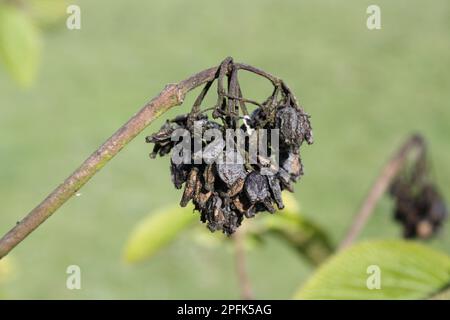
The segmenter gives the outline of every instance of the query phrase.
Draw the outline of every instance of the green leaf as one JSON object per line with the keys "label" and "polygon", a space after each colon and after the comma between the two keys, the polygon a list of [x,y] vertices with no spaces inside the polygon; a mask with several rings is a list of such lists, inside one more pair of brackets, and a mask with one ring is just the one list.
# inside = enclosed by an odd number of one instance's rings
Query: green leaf
{"label": "green leaf", "polygon": [[[395,240],[365,242],[353,246],[337,254],[323,264],[299,291],[295,294],[294,299],[421,299],[429,297],[440,291],[450,283],[450,257],[426,246],[411,241]],[[367,283],[371,284],[376,274],[369,270],[369,266],[378,266],[380,273],[380,289],[373,288],[369,289]]]}
{"label": "green leaf", "polygon": [[283,200],[285,208],[272,215],[267,215],[259,217],[260,219],[254,228],[249,228],[249,234],[261,238],[266,234],[274,234],[283,240],[292,247],[303,257],[309,262],[314,265],[318,265],[331,255],[334,249],[325,231],[315,223],[300,214],[300,206],[293,196],[288,193],[283,193]]}
{"label": "green leaf", "polygon": [[150,214],[142,221],[138,223],[134,230],[132,231],[124,250],[124,257],[127,262],[134,263],[150,258],[157,252],[169,244],[184,230],[194,224],[198,219],[198,215],[193,213],[193,207],[190,205],[184,208],[176,206],[160,210]]}
{"label": "green leaf", "polygon": [[27,10],[39,26],[46,27],[61,26],[65,26],[64,20],[67,16],[66,11],[68,4],[68,2],[64,0],[27,0]]}
{"label": "green leaf", "polygon": [[4,5],[0,4],[0,61],[4,64],[6,69],[17,82],[20,85],[24,87],[30,86],[35,78],[40,57],[41,45],[39,30],[33,24],[28,16],[17,8],[11,5]]}

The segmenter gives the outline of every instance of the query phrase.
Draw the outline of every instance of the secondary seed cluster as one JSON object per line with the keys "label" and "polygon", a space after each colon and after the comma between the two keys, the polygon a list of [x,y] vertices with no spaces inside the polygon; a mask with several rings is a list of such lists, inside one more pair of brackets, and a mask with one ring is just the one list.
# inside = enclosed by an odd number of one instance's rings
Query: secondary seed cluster
{"label": "secondary seed cluster", "polygon": [[390,194],[395,199],[394,216],[395,220],[403,225],[404,238],[419,238],[426,239],[436,234],[442,225],[447,215],[447,209],[444,200],[434,184],[430,180],[428,176],[425,155],[422,155],[413,166],[404,172],[395,179],[391,185]]}
{"label": "secondary seed cluster", "polygon": [[[298,104],[295,97],[283,81],[263,71],[248,65],[234,63],[231,58],[227,58],[221,64],[215,79],[207,83],[194,103],[191,112],[166,121],[159,131],[146,138],[147,142],[154,144],[152,158],[169,154],[172,149],[174,154],[188,158],[179,165],[172,156],[170,167],[172,182],[177,189],[185,188],[179,205],[185,206],[192,200],[196,210],[200,211],[201,219],[211,231],[220,230],[227,234],[232,234],[241,223],[244,217],[249,218],[262,211],[275,212],[275,204],[278,209],[284,208],[281,196],[283,190],[292,191],[292,183],[297,181],[304,172],[299,151],[304,140],[310,145],[313,141],[309,117]],[[279,167],[271,175],[263,174],[262,170],[274,169],[268,153],[267,157],[258,156],[258,162],[249,161],[249,142],[237,147],[239,152],[226,150],[223,144],[202,138],[204,132],[209,129],[217,129],[226,137],[226,129],[240,129],[244,132],[250,133],[260,129],[265,129],[269,132],[274,129],[279,129]],[[238,80],[238,70],[245,70],[268,79],[273,85],[274,89],[272,93],[264,102],[260,103],[244,98]],[[201,105],[212,83],[217,80],[217,105],[202,110]],[[190,152],[182,151],[183,141],[172,141],[171,136],[178,129],[186,129],[191,143]],[[202,150],[208,150],[203,156],[204,161],[199,161],[198,155],[193,147],[196,141],[201,141]],[[241,158],[233,163],[216,161],[220,156]],[[256,109],[249,114],[247,104],[255,105]],[[269,151],[273,143],[268,136],[267,142]],[[223,79],[227,79],[227,90],[223,85]],[[194,123],[199,126],[201,130],[194,130]]]}

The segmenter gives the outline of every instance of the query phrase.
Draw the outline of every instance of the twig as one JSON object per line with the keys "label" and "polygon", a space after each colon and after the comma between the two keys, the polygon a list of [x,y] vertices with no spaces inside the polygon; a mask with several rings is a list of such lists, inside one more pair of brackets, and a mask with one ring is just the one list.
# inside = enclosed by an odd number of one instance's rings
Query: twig
{"label": "twig", "polygon": [[345,237],[340,244],[339,249],[340,250],[352,244],[360,233],[372,214],[377,203],[389,186],[393,178],[395,178],[406,162],[411,151],[417,148],[420,157],[425,151],[425,143],[423,139],[420,135],[414,135],[409,138],[393,156],[384,167],[367,195],[353,221],[353,223],[349,229]]}
{"label": "twig", "polygon": [[235,246],[235,253],[236,271],[238,276],[238,280],[241,292],[242,299],[249,300],[253,300],[253,295],[250,280],[247,273],[246,266],[246,260],[244,244],[245,235],[243,228],[239,229],[233,234],[233,238]]}
{"label": "twig", "polygon": [[170,84],[166,86],[160,94],[148,103],[125,124],[119,129],[102,145],[83,162],[81,166],[77,169],[22,220],[4,236],[0,240],[0,259],[7,255],[13,248],[23,240],[35,229],[48,218],[83,186],[87,182],[110,160],[126,145],[154,120],[169,109],[182,103],[186,93],[203,84],[216,78],[218,68],[214,67],[198,73],[184,80],[177,84]]}
{"label": "twig", "polygon": [[248,71],[259,75],[266,78],[267,79],[276,87],[283,82],[278,78],[264,71],[249,65],[241,63],[236,63],[235,66],[238,69],[240,69]]}
{"label": "twig", "polygon": [[[248,99],[240,97],[233,96],[226,94],[223,95],[226,97],[232,99],[237,100],[241,102],[248,103],[258,106],[261,108],[263,108],[263,105],[255,101]],[[246,114],[248,115],[248,111]]]}

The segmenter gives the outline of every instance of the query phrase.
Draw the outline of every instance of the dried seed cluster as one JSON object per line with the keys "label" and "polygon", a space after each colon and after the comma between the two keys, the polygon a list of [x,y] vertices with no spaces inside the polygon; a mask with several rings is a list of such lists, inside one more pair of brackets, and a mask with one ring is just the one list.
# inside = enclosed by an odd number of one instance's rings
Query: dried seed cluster
{"label": "dried seed cluster", "polygon": [[442,225],[447,215],[447,209],[444,200],[434,184],[430,180],[428,176],[425,155],[419,158],[414,166],[410,169],[405,171],[394,180],[390,188],[390,195],[395,199],[394,214],[394,219],[403,225],[404,238],[419,238],[426,239],[436,234]]}
{"label": "dried seed cluster", "polygon": [[[284,82],[263,71],[247,65],[235,63],[228,57],[222,63],[214,80],[207,83],[194,104],[190,113],[166,121],[159,131],[146,138],[147,142],[154,144],[152,158],[169,154],[172,149],[179,151],[183,142],[172,141],[171,136],[178,129],[186,129],[192,145],[201,140],[202,150],[210,149],[203,157],[209,161],[199,162],[194,149],[182,155],[189,158],[187,162],[178,164],[171,159],[170,169],[172,181],[176,188],[180,189],[184,186],[184,190],[180,205],[185,206],[192,200],[196,209],[201,213],[201,219],[211,231],[220,230],[227,234],[232,234],[241,223],[244,217],[249,218],[262,211],[275,212],[274,204],[279,210],[284,207],[280,193],[285,189],[292,192],[292,183],[297,181],[304,172],[299,150],[304,140],[310,145],[313,141],[312,132],[309,117],[298,104],[294,96]],[[242,162],[226,163],[215,161],[220,156],[230,156],[228,151],[224,151],[224,145],[219,143],[212,145],[214,140],[209,142],[200,137],[208,129],[218,129],[226,136],[225,129],[239,129],[248,133],[258,129],[274,130],[279,128],[279,168],[274,175],[261,174],[270,164],[269,158],[259,157],[257,164],[248,160],[249,144],[245,143],[239,152],[233,152],[231,156],[241,157]],[[273,93],[261,104],[244,98],[238,80],[238,70],[245,70],[266,78],[274,85]],[[201,104],[209,89],[217,79],[217,102],[214,107],[201,110]],[[248,112],[246,104],[256,105],[256,109],[251,113]],[[228,79],[227,91],[223,85],[223,79]],[[194,130],[194,123],[200,124],[201,130]],[[272,142],[268,138],[269,150]],[[211,117],[206,113],[211,110]]]}

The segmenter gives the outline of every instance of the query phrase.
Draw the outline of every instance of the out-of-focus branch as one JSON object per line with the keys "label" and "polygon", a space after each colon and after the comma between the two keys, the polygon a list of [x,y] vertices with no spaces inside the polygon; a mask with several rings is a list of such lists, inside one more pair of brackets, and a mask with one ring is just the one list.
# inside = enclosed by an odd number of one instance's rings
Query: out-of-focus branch
{"label": "out-of-focus branch", "polygon": [[372,214],[377,203],[386,191],[393,180],[404,166],[411,152],[417,149],[420,157],[425,151],[425,142],[421,135],[413,135],[400,147],[382,169],[378,177],[367,195],[353,221],[353,223],[347,232],[345,237],[340,244],[339,249],[342,249],[352,244],[360,233]]}
{"label": "out-of-focus branch", "polygon": [[233,234],[233,238],[235,246],[235,253],[236,271],[238,276],[238,280],[241,292],[242,299],[249,300],[253,300],[253,294],[250,280],[248,276],[246,262],[245,249],[244,245],[245,235],[244,231],[242,227]]}

